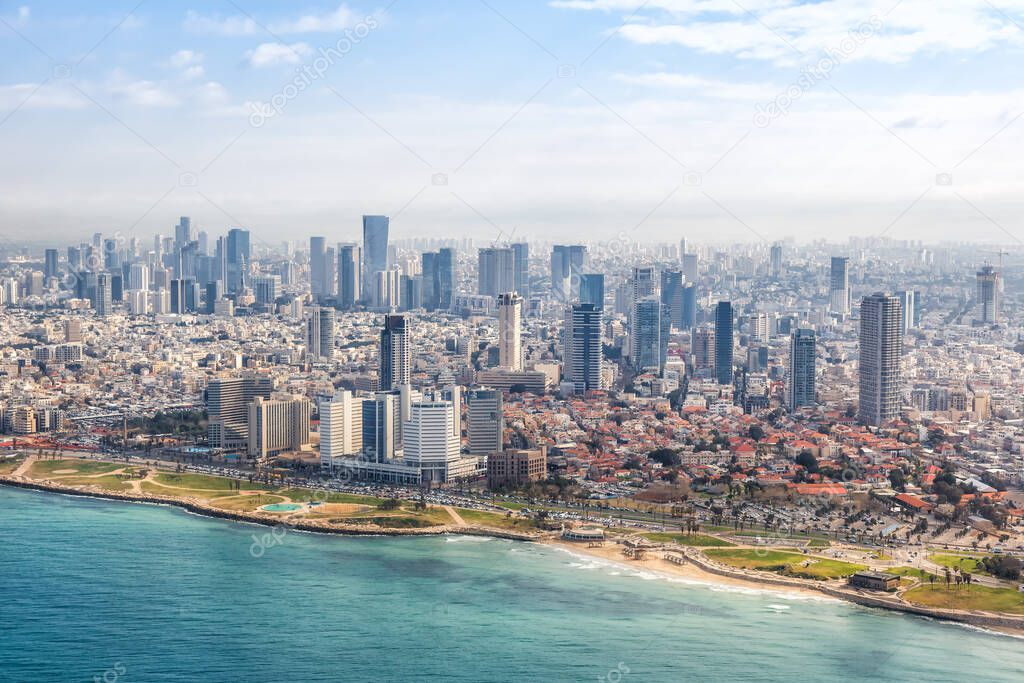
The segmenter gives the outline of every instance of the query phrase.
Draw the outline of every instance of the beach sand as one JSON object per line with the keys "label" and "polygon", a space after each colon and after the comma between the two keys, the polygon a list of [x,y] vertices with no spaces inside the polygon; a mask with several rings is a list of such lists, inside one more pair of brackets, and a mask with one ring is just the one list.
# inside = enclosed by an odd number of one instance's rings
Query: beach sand
{"label": "beach sand", "polygon": [[592,548],[583,543],[574,543],[554,539],[550,544],[564,549],[581,556],[590,556],[613,563],[627,570],[639,570],[658,573],[666,576],[682,578],[698,583],[714,586],[725,586],[809,597],[820,599],[833,599],[811,588],[783,587],[761,583],[755,580],[746,580],[709,573],[690,563],[679,565],[663,559],[663,551],[648,552],[643,560],[634,560],[623,556],[621,552],[622,546],[614,543],[607,543],[603,546]]}

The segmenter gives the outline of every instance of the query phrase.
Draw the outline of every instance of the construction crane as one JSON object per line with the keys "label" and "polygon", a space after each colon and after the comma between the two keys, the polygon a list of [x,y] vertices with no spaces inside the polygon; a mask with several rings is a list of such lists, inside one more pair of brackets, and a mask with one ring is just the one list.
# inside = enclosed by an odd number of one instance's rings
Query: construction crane
{"label": "construction crane", "polygon": [[999,260],[998,268],[1001,274],[1003,270],[1003,256],[1011,253],[1002,249],[1001,249],[997,251],[984,251],[980,253],[992,255],[997,255]]}

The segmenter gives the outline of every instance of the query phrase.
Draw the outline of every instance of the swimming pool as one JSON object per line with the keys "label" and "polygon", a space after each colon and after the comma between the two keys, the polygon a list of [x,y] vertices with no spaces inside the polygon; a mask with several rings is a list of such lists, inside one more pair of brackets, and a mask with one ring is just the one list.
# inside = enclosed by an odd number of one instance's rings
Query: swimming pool
{"label": "swimming pool", "polygon": [[260,509],[264,511],[273,512],[289,512],[298,510],[302,508],[302,505],[294,503],[276,503],[262,506]]}

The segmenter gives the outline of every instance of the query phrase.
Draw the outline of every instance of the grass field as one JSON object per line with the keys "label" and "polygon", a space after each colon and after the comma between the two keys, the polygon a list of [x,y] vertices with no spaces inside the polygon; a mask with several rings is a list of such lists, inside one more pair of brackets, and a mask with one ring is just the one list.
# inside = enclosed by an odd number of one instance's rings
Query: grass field
{"label": "grass field", "polygon": [[680,545],[698,547],[734,547],[734,544],[719,538],[712,536],[701,534],[667,533],[651,532],[640,534],[644,537],[656,542],[665,543],[676,543]]}
{"label": "grass field", "polygon": [[802,578],[819,579],[832,579],[845,577],[866,568],[864,566],[830,559],[806,555],[798,553],[774,550],[746,549],[712,549],[704,551],[707,556],[724,564],[741,568],[776,572]]}
{"label": "grass field", "polygon": [[[38,460],[32,464],[28,473],[30,477],[51,478],[59,478],[67,476],[83,476],[107,473],[124,468],[123,464],[99,462],[77,459],[63,459],[59,460]],[[74,470],[74,472],[68,472],[61,474],[55,474],[64,470]]]}
{"label": "grass field", "polygon": [[142,481],[141,488],[143,492],[176,497],[189,497],[209,500],[224,497],[238,495],[235,491],[224,489],[220,490],[168,488],[151,481]]}
{"label": "grass field", "polygon": [[6,458],[0,460],[0,474],[9,474],[16,470],[24,460],[26,456],[20,456]]}
{"label": "grass field", "polygon": [[904,593],[903,598],[913,603],[931,607],[1002,612],[1017,614],[1024,614],[1024,594],[1013,588],[994,588],[975,584],[968,588],[962,587],[958,590],[954,588],[947,590],[943,579],[942,585],[937,581],[934,586],[920,586]]}
{"label": "grass field", "polygon": [[229,478],[187,473],[171,473],[161,472],[154,475],[153,480],[157,483],[170,487],[194,490],[221,491],[231,491],[236,490],[236,482],[244,490],[264,490],[268,488],[264,485],[259,483],[251,483],[246,480],[238,480]]}
{"label": "grass field", "polygon": [[480,510],[458,509],[457,512],[468,524],[477,524],[484,526],[495,528],[524,531],[531,530],[536,528],[534,521],[529,519],[514,516],[508,517],[502,514],[488,512]]}
{"label": "grass field", "polygon": [[965,555],[937,553],[929,556],[929,560],[941,566],[953,569],[958,568],[971,574],[980,573],[978,574],[986,573],[979,563],[980,556],[971,556]]}
{"label": "grass field", "polygon": [[267,494],[255,494],[257,495],[235,496],[227,496],[216,499],[211,503],[218,508],[231,511],[254,511],[264,505],[286,502],[286,499],[279,496]]}
{"label": "grass field", "polygon": [[383,502],[383,498],[351,494],[327,492],[323,491],[299,488],[284,488],[271,491],[276,495],[285,496],[295,502],[312,502],[356,504],[375,506]]}
{"label": "grass field", "polygon": [[76,475],[70,475],[63,477],[55,477],[54,480],[63,484],[71,486],[92,486],[111,491],[129,491],[131,487],[126,480],[114,475],[107,475],[95,477],[80,477]]}

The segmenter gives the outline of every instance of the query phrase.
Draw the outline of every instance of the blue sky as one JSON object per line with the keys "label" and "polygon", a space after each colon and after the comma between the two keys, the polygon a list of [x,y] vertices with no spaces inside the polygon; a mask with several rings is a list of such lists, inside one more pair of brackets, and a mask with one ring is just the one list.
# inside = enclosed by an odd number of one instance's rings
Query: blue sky
{"label": "blue sky", "polygon": [[340,240],[355,237],[362,213],[390,213],[396,235],[476,236],[486,241],[513,234],[535,238],[759,240],[877,235],[1010,242],[1023,233],[1018,160],[1024,147],[1024,86],[1019,73],[1024,42],[1024,0],[740,0],[598,0],[347,3],[226,1],[173,3],[0,2],[0,181],[0,229],[6,236],[77,237],[97,230],[142,235],[168,231],[181,213],[215,234],[240,223],[267,241],[316,233]]}

